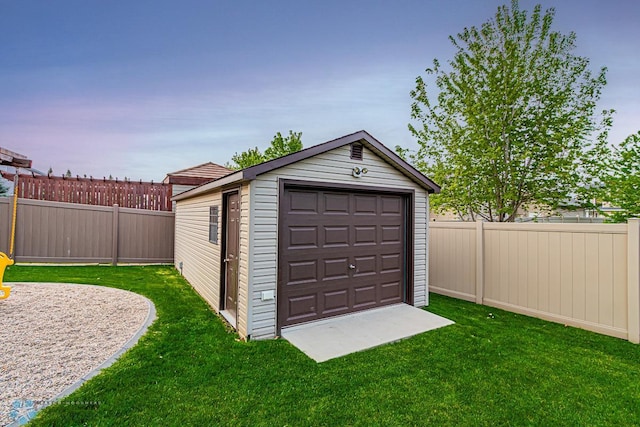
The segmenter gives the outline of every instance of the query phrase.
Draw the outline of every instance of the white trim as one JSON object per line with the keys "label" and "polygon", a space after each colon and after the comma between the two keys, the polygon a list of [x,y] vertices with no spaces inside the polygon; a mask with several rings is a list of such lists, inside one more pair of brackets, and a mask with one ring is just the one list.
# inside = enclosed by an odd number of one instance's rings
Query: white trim
{"label": "white trim", "polygon": [[247,283],[247,317],[246,334],[247,338],[251,337],[253,330],[253,271],[254,249],[253,238],[254,240],[255,212],[254,190],[255,186],[250,181],[248,184],[249,210],[248,238]]}
{"label": "white trim", "polygon": [[220,311],[220,315],[237,331],[237,317],[238,313],[236,308],[236,317],[234,318],[229,311],[225,309]]}
{"label": "white trim", "polygon": [[[430,203],[429,192],[425,196],[425,247],[426,245],[424,264],[425,262],[425,306],[429,306],[430,302],[429,294],[430,292],[430,284],[429,277],[431,268],[429,263],[430,249],[429,241],[430,225]],[[415,261],[414,263],[414,276],[415,274]],[[414,243],[414,253],[416,248]],[[414,207],[414,216],[416,213]],[[415,288],[415,282],[414,284],[414,290]],[[415,218],[414,221],[415,224]]]}

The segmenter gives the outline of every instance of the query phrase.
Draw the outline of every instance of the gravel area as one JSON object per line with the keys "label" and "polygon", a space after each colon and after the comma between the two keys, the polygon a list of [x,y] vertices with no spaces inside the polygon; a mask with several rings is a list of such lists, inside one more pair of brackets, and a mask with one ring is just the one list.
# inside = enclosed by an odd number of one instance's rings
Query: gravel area
{"label": "gravel area", "polygon": [[37,409],[50,403],[54,398],[102,364],[122,348],[144,324],[150,311],[148,300],[138,294],[108,287],[69,284],[13,283],[10,297],[0,302],[0,427],[14,420],[10,414],[16,401],[32,401]]}

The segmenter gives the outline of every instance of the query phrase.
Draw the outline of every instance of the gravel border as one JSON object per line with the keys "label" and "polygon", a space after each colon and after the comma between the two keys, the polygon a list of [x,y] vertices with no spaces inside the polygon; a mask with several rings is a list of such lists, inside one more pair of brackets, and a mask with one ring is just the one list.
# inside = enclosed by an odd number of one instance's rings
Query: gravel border
{"label": "gravel border", "polygon": [[0,301],[0,316],[1,322],[0,333],[0,425],[19,426],[21,421],[11,416],[13,402],[34,402],[29,415],[69,395],[85,382],[116,361],[123,353],[134,345],[156,318],[155,306],[149,299],[129,291],[102,286],[52,283],[5,283],[13,288],[9,299]]}

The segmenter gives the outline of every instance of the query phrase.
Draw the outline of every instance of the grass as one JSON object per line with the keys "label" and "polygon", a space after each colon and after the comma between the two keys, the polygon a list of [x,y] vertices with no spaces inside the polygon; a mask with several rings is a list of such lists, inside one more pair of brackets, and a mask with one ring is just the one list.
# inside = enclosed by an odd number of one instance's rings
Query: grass
{"label": "grass", "polygon": [[[44,281],[96,284],[130,290],[149,297],[156,306],[158,318],[140,342],[111,366],[64,400],[41,411],[32,425],[53,426],[161,425],[190,426],[219,425],[278,426],[413,425],[552,425],[557,426],[640,425],[640,347],[625,341],[433,294],[429,310],[453,320],[456,324],[397,343],[317,364],[283,340],[242,342],[231,332],[181,277],[171,267],[56,267],[12,266],[7,270],[5,281]],[[99,402],[95,405],[83,405],[76,402]]]}

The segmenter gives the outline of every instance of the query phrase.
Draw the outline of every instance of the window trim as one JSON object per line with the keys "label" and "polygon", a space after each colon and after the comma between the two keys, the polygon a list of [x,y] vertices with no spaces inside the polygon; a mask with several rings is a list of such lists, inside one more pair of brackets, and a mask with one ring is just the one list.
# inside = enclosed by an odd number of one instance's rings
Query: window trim
{"label": "window trim", "polygon": [[209,242],[213,244],[219,244],[218,234],[219,228],[219,205],[209,206]]}

